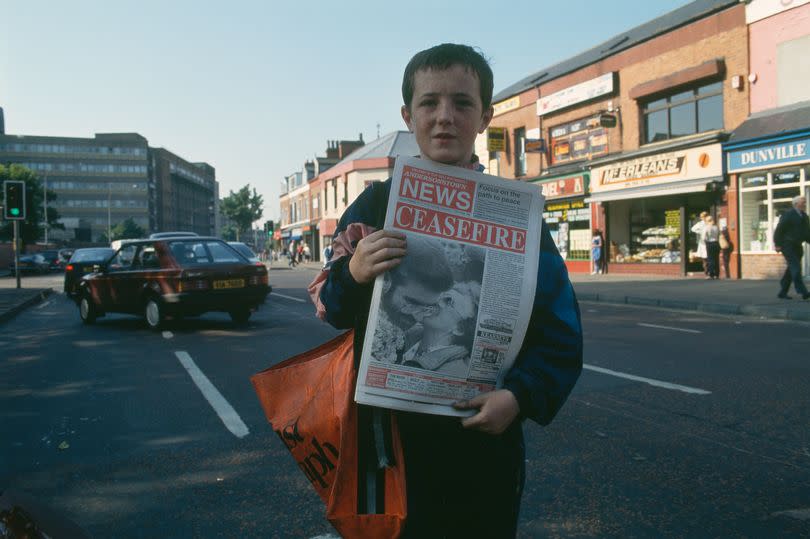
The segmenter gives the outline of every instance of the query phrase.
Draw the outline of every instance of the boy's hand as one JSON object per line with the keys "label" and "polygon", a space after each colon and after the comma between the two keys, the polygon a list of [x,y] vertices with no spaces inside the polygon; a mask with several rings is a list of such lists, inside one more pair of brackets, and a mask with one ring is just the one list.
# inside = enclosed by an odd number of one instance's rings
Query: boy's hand
{"label": "boy's hand", "polygon": [[349,262],[349,271],[356,282],[362,284],[371,282],[380,274],[397,266],[406,252],[406,236],[400,232],[384,230],[379,230],[361,239],[358,243],[354,253]]}
{"label": "boy's hand", "polygon": [[520,410],[517,400],[512,392],[506,389],[502,389],[481,394],[467,401],[461,401],[453,404],[454,408],[461,410],[478,409],[478,413],[470,417],[462,419],[462,424],[465,428],[478,430],[493,435],[498,435],[505,431],[518,415]]}

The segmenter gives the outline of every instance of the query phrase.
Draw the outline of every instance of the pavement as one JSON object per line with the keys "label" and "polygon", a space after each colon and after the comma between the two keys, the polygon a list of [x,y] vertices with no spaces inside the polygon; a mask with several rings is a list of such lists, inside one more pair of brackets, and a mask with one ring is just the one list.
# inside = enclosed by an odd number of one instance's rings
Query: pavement
{"label": "pavement", "polygon": [[[608,274],[604,275],[594,275],[571,273],[571,278],[579,301],[632,305],[715,314],[810,322],[810,300],[806,301],[792,291],[792,300],[777,299],[779,287],[778,280],[721,279],[709,280],[694,277],[674,278],[670,277]],[[7,321],[23,310],[40,302],[53,292],[53,288],[13,288],[13,277],[0,278],[0,323]],[[321,264],[316,262],[300,264],[294,268],[289,268],[286,261],[278,261],[269,266],[271,271],[307,271],[313,274],[321,268]]]}

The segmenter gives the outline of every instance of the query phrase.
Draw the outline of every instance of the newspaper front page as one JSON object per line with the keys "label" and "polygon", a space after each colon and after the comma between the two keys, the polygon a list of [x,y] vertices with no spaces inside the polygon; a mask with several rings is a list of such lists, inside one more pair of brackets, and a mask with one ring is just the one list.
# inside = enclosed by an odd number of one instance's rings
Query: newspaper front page
{"label": "newspaper front page", "polygon": [[499,388],[519,352],[531,314],[538,271],[541,219],[544,200],[538,185],[506,180],[461,168],[448,166],[410,157],[397,157],[384,228],[407,234],[407,253],[400,265],[376,278],[355,396],[358,403],[394,409],[453,416],[472,415],[470,411],[453,410],[451,403]]}

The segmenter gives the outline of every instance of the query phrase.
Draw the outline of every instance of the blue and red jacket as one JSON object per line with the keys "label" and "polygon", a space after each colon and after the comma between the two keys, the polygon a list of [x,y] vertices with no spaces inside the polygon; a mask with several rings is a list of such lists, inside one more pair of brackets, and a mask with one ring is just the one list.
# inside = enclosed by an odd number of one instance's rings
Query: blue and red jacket
{"label": "blue and red jacket", "polygon": [[[580,311],[565,265],[547,228],[542,226],[539,271],[531,318],[523,344],[514,364],[506,376],[504,386],[514,394],[520,406],[521,417],[529,418],[543,425],[549,424],[558,412],[575,385],[582,368],[583,344]],[[355,328],[355,362],[359,361],[367,324],[373,284],[358,284],[349,272],[349,262],[359,240],[384,226],[391,184],[390,180],[372,183],[347,209],[339,221],[333,240],[333,257],[309,287],[309,292],[316,307],[318,316],[339,329]]]}

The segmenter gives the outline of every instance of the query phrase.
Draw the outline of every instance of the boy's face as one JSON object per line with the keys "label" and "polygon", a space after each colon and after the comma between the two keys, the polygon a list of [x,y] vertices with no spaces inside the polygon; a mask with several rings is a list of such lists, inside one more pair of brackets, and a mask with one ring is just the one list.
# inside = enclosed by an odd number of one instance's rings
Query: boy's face
{"label": "boy's face", "polygon": [[430,69],[417,71],[414,75],[414,91],[410,107],[403,106],[401,111],[403,119],[415,136],[422,158],[453,165],[467,165],[472,157],[476,135],[486,129],[492,117],[492,106],[484,112],[480,94],[480,83],[474,72],[460,65],[455,65],[445,70]]}

